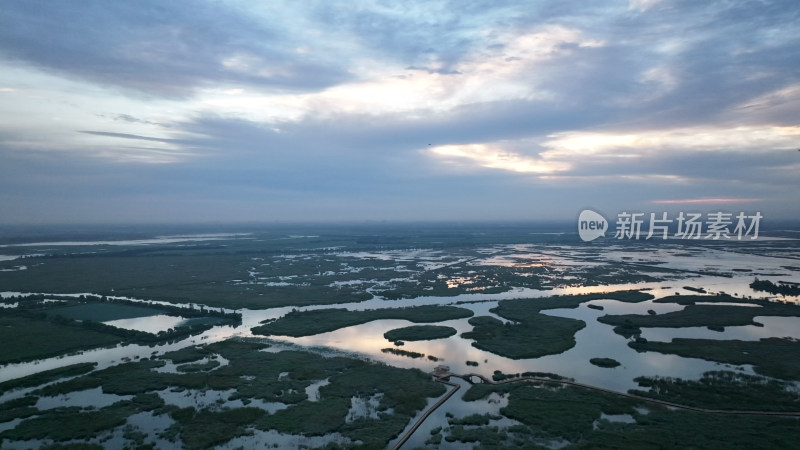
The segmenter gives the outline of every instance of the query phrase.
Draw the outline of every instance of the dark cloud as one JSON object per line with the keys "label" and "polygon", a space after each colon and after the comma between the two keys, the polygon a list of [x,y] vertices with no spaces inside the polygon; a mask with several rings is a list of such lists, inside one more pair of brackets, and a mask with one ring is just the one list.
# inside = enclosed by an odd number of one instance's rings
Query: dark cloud
{"label": "dark cloud", "polygon": [[[88,1],[75,3],[13,0],[4,3],[0,21],[0,54],[47,69],[101,83],[155,95],[176,98],[189,96],[198,88],[220,83],[239,83],[295,90],[315,90],[341,81],[349,77],[345,66],[323,63],[313,58],[298,58],[287,30],[277,25],[255,20],[217,3],[205,2],[184,3],[155,1],[119,2]],[[230,59],[242,55],[249,67],[236,68],[230,65]]]}
{"label": "dark cloud", "polygon": [[114,120],[132,123],[152,124],[156,124],[156,123],[138,118],[135,117],[128,114],[119,114],[112,118]]}
{"label": "dark cloud", "polygon": [[349,3],[345,6],[329,2],[319,2],[311,13],[315,19],[329,28],[353,37],[362,45],[366,55],[392,60],[402,64],[417,65],[433,60],[444,64],[445,70],[473,48],[478,42],[474,37],[470,38],[467,33],[473,28],[468,17],[460,14],[459,9],[447,4],[433,2],[422,4],[413,2],[395,3],[385,3],[379,8],[370,8],[356,2]]}
{"label": "dark cloud", "polygon": [[[653,128],[688,125],[719,120],[733,108],[749,100],[797,83],[800,57],[800,36],[795,25],[800,17],[800,6],[794,1],[758,2],[719,2],[665,1],[644,12],[626,11],[623,2],[593,2],[574,4],[568,2],[544,3],[527,14],[519,11],[513,26],[519,32],[536,29],[544,24],[561,24],[576,27],[588,38],[603,41],[603,47],[580,48],[574,42],[560,46],[571,51],[560,57],[537,65],[530,75],[530,82],[557,97],[562,104],[572,106],[579,115],[581,110],[604,110],[609,125],[616,126],[625,123],[632,128]],[[660,85],[658,80],[646,80],[647,73],[651,68],[673,78],[673,86]],[[606,126],[601,120],[595,126]]]}
{"label": "dark cloud", "polygon": [[78,131],[81,133],[94,135],[101,136],[114,137],[118,138],[139,140],[159,142],[179,142],[178,140],[165,138],[160,138],[144,136],[136,135],[132,134],[111,132],[95,131]]}
{"label": "dark cloud", "polygon": [[633,40],[636,46],[626,49],[625,53],[652,66],[660,65],[671,70],[677,80],[674,90],[647,105],[641,110],[631,109],[634,115],[650,114],[655,126],[663,124],[687,125],[707,121],[714,121],[734,107],[753,98],[798,82],[796,61],[800,60],[800,34],[794,24],[800,15],[800,5],[791,1],[759,2],[683,2],[662,2],[664,7],[622,23],[622,28],[615,30],[617,37],[626,31],[640,38]]}

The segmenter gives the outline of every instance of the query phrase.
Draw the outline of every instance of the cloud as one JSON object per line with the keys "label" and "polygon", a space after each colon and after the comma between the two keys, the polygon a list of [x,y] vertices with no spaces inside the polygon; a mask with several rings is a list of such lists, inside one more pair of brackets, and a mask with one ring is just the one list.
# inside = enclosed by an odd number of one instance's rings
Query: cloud
{"label": "cloud", "polygon": [[688,205],[695,204],[726,204],[733,203],[737,204],[742,203],[750,203],[763,201],[763,199],[757,198],[695,198],[691,199],[677,199],[655,200],[651,203],[658,204],[681,204],[679,205],[688,204]]}
{"label": "cloud", "polygon": [[158,125],[157,123],[150,121],[137,118],[132,116],[128,114],[118,114],[112,119],[114,120],[127,122],[131,123],[152,124]]}
{"label": "cloud", "polygon": [[78,131],[81,133],[100,136],[114,137],[118,138],[140,140],[158,142],[164,143],[171,142],[176,142],[176,140],[170,139],[152,137],[123,133],[106,132],[98,131]]}
{"label": "cloud", "polygon": [[0,17],[0,53],[9,58],[79,78],[158,96],[184,98],[194,94],[197,89],[216,83],[249,84],[272,88],[302,90],[317,89],[337,83],[349,77],[346,68],[314,55],[302,55],[295,52],[292,37],[283,34],[292,31],[271,22],[257,20],[232,8],[208,2],[199,2],[190,6],[171,2],[166,3],[155,1],[109,3],[92,1],[69,4],[58,2],[12,0],[4,3],[3,13]]}
{"label": "cloud", "polygon": [[629,0],[628,4],[629,9],[641,11],[646,11],[650,9],[654,6],[660,3],[663,0]]}
{"label": "cloud", "polygon": [[536,158],[504,150],[496,146],[481,144],[472,144],[470,145],[448,145],[432,147],[428,151],[434,156],[452,162],[460,162],[465,161],[484,168],[499,169],[519,173],[547,174],[567,170],[570,165],[559,162],[549,162],[540,158]]}
{"label": "cloud", "polygon": [[733,120],[789,126],[797,124],[798,116],[797,111],[800,111],[800,84],[790,84],[748,99],[735,106],[727,113]]}
{"label": "cloud", "polygon": [[687,152],[705,151],[756,152],[782,151],[796,147],[800,134],[800,126],[780,127],[718,127],[694,127],[626,133],[614,132],[566,132],[549,135],[548,140],[541,145],[550,149],[543,153],[546,157],[553,158],[578,156],[583,157],[589,156],[617,158],[626,157],[645,157],[654,152],[672,151]]}
{"label": "cloud", "polygon": [[243,112],[250,117],[268,121],[299,120],[307,116],[333,116],[341,114],[361,114],[378,115],[405,112],[415,116],[451,111],[462,106],[489,102],[546,99],[550,94],[537,88],[536,80],[531,76],[540,64],[574,55],[586,49],[603,46],[603,42],[585,37],[579,30],[558,26],[544,26],[519,34],[508,32],[491,38],[490,42],[505,42],[500,50],[481,48],[462,53],[460,61],[444,66],[419,68],[415,66],[401,67],[390,65],[384,67],[381,60],[365,60],[368,64],[361,77],[317,92],[276,94],[254,94],[246,92],[217,96],[206,101],[211,104]]}
{"label": "cloud", "polygon": [[0,209],[14,212],[14,220],[46,216],[38,209],[52,208],[47,217],[76,217],[69,207],[95,218],[113,210],[121,220],[230,217],[245,218],[486,218],[572,217],[578,208],[647,207],[655,199],[758,199],[785,216],[799,215],[796,188],[798,134],[800,35],[795,24],[796,1],[736,2],[652,1],[570,3],[551,0],[523,5],[512,1],[354,2],[270,2],[124,3],[84,2],[74,4],[14,0],[5,2],[0,21],[0,93]]}

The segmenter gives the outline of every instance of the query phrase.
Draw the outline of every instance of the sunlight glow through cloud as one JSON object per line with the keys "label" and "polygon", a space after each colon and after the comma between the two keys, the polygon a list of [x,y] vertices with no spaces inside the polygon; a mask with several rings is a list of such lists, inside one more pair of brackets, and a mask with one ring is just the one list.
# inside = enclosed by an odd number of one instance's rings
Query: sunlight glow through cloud
{"label": "sunlight glow through cloud", "polygon": [[517,153],[506,151],[501,148],[483,144],[473,144],[469,145],[446,145],[429,148],[430,153],[447,161],[466,162],[485,168],[499,169],[519,173],[545,174],[567,170],[569,166],[565,163],[551,162]]}
{"label": "sunlight glow through cloud", "polygon": [[629,9],[641,11],[646,11],[651,8],[657,4],[661,2],[661,0],[629,0]]}
{"label": "sunlight glow through cloud", "polygon": [[800,134],[800,126],[769,126],[763,127],[752,126],[731,128],[713,127],[697,127],[662,130],[656,130],[632,133],[594,132],[567,132],[552,134],[542,145],[552,150],[542,153],[544,157],[555,158],[581,155],[590,156],[618,157],[623,155],[634,156],[644,156],[655,151],[730,151],[747,152],[751,151],[766,152],[796,148]]}
{"label": "sunlight glow through cloud", "polygon": [[[537,64],[569,55],[581,48],[601,47],[606,44],[601,40],[586,38],[580,30],[563,26],[546,26],[538,30],[518,35],[506,33],[492,39],[504,47],[501,51],[480,50],[466,55],[461,62],[446,73],[438,73],[435,64],[425,70],[421,68],[389,66],[378,60],[362,60],[359,65],[367,68],[358,81],[332,87],[323,91],[303,94],[261,93],[222,98],[215,96],[201,98],[200,103],[223,107],[230,111],[237,111],[252,120],[283,120],[296,121],[313,114],[322,116],[345,113],[376,115],[390,113],[424,111],[442,112],[467,104],[525,98],[531,99],[548,96],[531,83],[531,74],[535,72]],[[227,66],[243,69],[254,63],[240,55],[225,61]]]}

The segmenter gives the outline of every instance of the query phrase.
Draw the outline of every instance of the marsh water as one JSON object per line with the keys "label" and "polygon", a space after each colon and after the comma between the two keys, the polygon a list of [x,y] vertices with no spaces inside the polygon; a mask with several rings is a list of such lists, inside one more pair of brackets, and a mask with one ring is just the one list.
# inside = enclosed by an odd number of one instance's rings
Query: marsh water
{"label": "marsh water", "polygon": [[[608,314],[647,314],[649,310],[661,314],[682,309],[681,305],[648,301],[635,304],[599,298],[574,308],[542,310],[544,314],[583,320],[587,325],[575,335],[576,345],[565,352],[532,359],[514,360],[472,347],[472,341],[459,335],[473,329],[466,318],[437,323],[455,328],[459,333],[449,338],[405,343],[402,349],[436,357],[436,361],[426,358],[412,358],[380,352],[393,344],[382,336],[386,331],[413,324],[405,320],[380,320],[306,337],[272,336],[268,339],[251,334],[250,329],[266,320],[279,318],[296,307],[283,307],[260,310],[242,309],[242,324],[238,326],[216,326],[201,334],[172,343],[151,346],[129,345],[87,351],[25,363],[4,365],[0,370],[0,382],[80,362],[97,362],[100,369],[129,360],[145,358],[197,344],[216,342],[235,337],[262,338],[272,344],[272,350],[303,348],[326,354],[344,354],[373,360],[403,368],[417,368],[430,373],[436,365],[447,364],[453,373],[477,373],[490,377],[496,371],[513,374],[529,371],[557,373],[583,383],[623,392],[638,387],[634,379],[639,376],[664,376],[695,379],[708,371],[731,367],[708,361],[652,352],[639,353],[628,346],[628,339],[614,333],[612,327],[598,322],[596,318]],[[687,271],[735,271],[734,276],[690,275],[666,281],[564,287],[546,290],[519,288],[496,294],[470,293],[445,297],[423,297],[389,301],[374,295],[371,300],[354,303],[300,307],[295,309],[346,308],[355,310],[424,305],[455,305],[472,310],[475,316],[491,316],[506,321],[491,312],[500,300],[634,289],[647,290],[657,298],[677,293],[694,294],[683,286],[701,287],[709,292],[723,292],[740,297],[765,297],[749,287],[755,273],[771,274],[774,280],[796,279],[796,274],[786,270],[787,260],[780,257],[747,255],[715,249],[707,249],[689,254],[671,249],[658,250],[644,254],[610,246],[603,258],[644,263],[657,261],[660,266]],[[760,317],[754,320],[764,325],[727,327],[722,331],[714,331],[704,327],[643,329],[642,336],[649,340],[668,341],[676,337],[753,340],[769,337],[791,337],[800,340],[800,317]],[[456,394],[431,416],[409,442],[410,448],[423,444],[431,429],[446,424],[446,414],[461,418],[474,413],[495,413],[508,402],[503,395],[493,394],[487,399],[466,403]],[[259,443],[281,443],[287,446],[318,445],[337,440],[337,436],[309,438],[259,431],[233,440],[221,448],[247,447]],[[166,402],[180,407],[201,404],[228,405],[230,392],[204,391],[166,392],[158,392]],[[39,408],[92,405],[98,407],[120,399],[93,390],[52,398],[41,398]],[[111,325],[155,333],[181,324],[182,317],[160,315],[114,321]],[[596,262],[572,260],[569,247],[562,247],[555,254],[536,253],[537,260],[562,266],[591,266]],[[530,255],[528,247],[521,246],[501,256],[486,256],[485,265],[513,265]],[[420,259],[420,250],[397,254],[376,252],[347,254],[348,258]],[[135,420],[155,431],[170,425],[145,414]],[[621,363],[617,368],[601,368],[588,361],[597,357],[613,358]],[[315,399],[327,380],[321,380],[306,390],[310,401]],[[442,264],[432,252],[423,262],[433,267]],[[272,412],[287,406],[282,404],[255,405]],[[0,395],[0,401],[23,395],[25,390]],[[368,411],[370,405],[353,405],[353,411]],[[752,367],[745,365],[734,369],[752,374]],[[16,424],[12,422],[3,424],[2,430]],[[5,291],[4,297],[21,294]],[[454,380],[465,388],[467,382]],[[128,299],[149,303],[148,299]],[[218,236],[206,236],[201,239],[214,239]]]}
{"label": "marsh water", "polygon": [[[386,331],[413,324],[405,320],[379,320],[305,337],[271,336],[269,340],[278,346],[282,344],[331,350],[384,362],[399,367],[431,371],[436,365],[447,364],[454,373],[479,373],[490,377],[496,369],[510,374],[528,371],[550,372],[573,378],[577,381],[621,391],[636,387],[635,376],[656,375],[696,379],[704,372],[721,368],[718,363],[651,352],[639,353],[627,346],[628,340],[614,333],[611,326],[597,322],[596,318],[606,314],[646,314],[649,309],[661,314],[682,309],[681,305],[648,301],[637,303],[626,303],[614,300],[593,300],[573,309],[542,310],[546,314],[583,320],[587,326],[576,334],[576,346],[564,353],[523,360],[514,360],[472,347],[471,340],[461,338],[460,334],[472,329],[467,319],[449,320],[437,324],[454,327],[459,333],[449,338],[428,341],[406,342],[403,349],[437,357],[439,361],[386,354],[380,350],[393,345],[382,336]],[[129,359],[144,358],[196,344],[220,341],[233,337],[256,337],[249,330],[264,320],[278,318],[295,308],[283,307],[263,310],[238,310],[243,314],[242,326],[217,326],[203,333],[175,343],[152,346],[130,345],[88,351],[26,363],[5,365],[0,372],[0,382],[50,369],[81,362],[97,362],[101,368]],[[679,287],[670,287],[660,283],[610,285],[549,290],[518,289],[500,294],[467,294],[451,297],[422,297],[405,300],[385,300],[377,298],[363,302],[334,306],[352,309],[368,309],[435,304],[445,305],[458,303],[459,307],[471,309],[476,316],[487,315],[506,321],[490,312],[499,300],[573,293],[600,292],[634,288],[647,289],[657,297],[680,292],[687,295],[691,292]],[[756,317],[764,326],[745,326],[727,327],[721,332],[702,327],[680,328],[644,328],[642,336],[648,339],[668,341],[674,337],[755,340],[767,337],[791,337],[800,339],[800,317]],[[744,280],[732,279],[721,281],[713,277],[697,277],[680,283],[716,288],[732,294],[755,295]],[[118,321],[122,326],[149,331],[158,331],[177,325],[183,318],[168,316],[152,316]],[[611,369],[594,366],[588,360],[595,357],[612,357],[620,362],[621,366]],[[477,367],[466,365],[466,361],[479,362]],[[588,308],[589,304],[601,306],[603,310]],[[330,308],[326,305],[298,309]]]}

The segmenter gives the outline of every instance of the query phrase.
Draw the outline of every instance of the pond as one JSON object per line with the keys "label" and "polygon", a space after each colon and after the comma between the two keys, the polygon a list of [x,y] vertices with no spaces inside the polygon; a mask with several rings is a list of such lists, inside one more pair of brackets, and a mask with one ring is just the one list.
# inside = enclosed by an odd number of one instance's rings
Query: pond
{"label": "pond", "polygon": [[151,316],[115,320],[103,322],[104,324],[120,328],[141,331],[156,334],[161,331],[167,331],[168,329],[177,327],[183,324],[188,319],[178,316],[174,316],[160,314]]}

